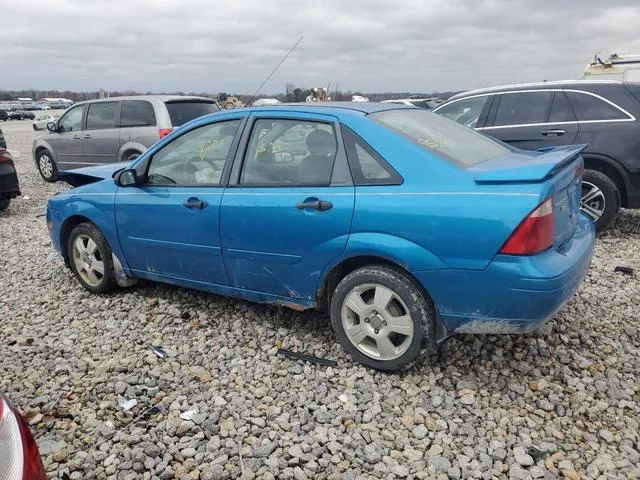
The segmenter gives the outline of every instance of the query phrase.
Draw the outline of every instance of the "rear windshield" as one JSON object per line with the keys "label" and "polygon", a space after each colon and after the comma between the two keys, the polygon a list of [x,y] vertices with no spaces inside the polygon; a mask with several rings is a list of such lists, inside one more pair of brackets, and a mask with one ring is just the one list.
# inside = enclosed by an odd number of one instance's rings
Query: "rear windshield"
{"label": "rear windshield", "polygon": [[194,119],[207,114],[219,111],[218,106],[213,101],[209,102],[203,101],[179,101],[175,102],[167,102],[166,105],[170,118],[172,126],[176,127],[184,124]]}
{"label": "rear windshield", "polygon": [[395,109],[370,114],[369,118],[397,132],[427,150],[433,152],[446,159],[464,167],[468,167],[492,158],[510,153],[509,149],[502,144],[486,136],[446,118],[422,109]]}

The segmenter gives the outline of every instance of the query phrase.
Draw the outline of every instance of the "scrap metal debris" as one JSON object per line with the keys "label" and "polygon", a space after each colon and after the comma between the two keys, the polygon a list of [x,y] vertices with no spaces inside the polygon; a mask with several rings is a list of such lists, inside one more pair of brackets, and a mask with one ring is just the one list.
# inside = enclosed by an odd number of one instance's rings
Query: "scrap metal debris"
{"label": "scrap metal debris", "polygon": [[154,354],[159,358],[162,359],[166,356],[166,352],[162,346],[156,346],[158,347],[152,346],[151,349]]}
{"label": "scrap metal debris", "polygon": [[620,266],[616,266],[614,270],[614,272],[620,272],[627,275],[633,275],[634,273],[634,269],[630,267]]}
{"label": "scrap metal debris", "polygon": [[279,348],[277,353],[286,357],[297,360],[302,360],[307,361],[321,365],[335,367],[338,365],[335,361],[302,353],[284,349]]}

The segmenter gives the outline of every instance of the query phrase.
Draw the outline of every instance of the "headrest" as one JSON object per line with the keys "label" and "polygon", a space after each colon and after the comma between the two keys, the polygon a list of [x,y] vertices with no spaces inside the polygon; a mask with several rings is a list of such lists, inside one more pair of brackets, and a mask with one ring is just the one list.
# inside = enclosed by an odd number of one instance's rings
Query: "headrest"
{"label": "headrest", "polygon": [[308,150],[311,155],[323,156],[327,156],[335,153],[336,149],[336,143],[333,135],[326,131],[321,129],[314,129],[306,136],[306,143]]}

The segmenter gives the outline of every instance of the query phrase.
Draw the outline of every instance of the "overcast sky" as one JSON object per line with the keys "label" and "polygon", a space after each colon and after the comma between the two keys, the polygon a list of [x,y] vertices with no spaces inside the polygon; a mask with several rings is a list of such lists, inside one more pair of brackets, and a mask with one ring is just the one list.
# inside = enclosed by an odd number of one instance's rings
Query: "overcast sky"
{"label": "overcast sky", "polygon": [[397,91],[449,91],[513,82],[579,78],[596,51],[640,54],[640,0],[204,0],[2,0],[0,38],[0,90],[25,88],[86,90],[191,91],[252,93],[300,36],[305,38],[261,92],[284,92],[286,81],[305,87],[340,83],[340,88],[372,92]]}

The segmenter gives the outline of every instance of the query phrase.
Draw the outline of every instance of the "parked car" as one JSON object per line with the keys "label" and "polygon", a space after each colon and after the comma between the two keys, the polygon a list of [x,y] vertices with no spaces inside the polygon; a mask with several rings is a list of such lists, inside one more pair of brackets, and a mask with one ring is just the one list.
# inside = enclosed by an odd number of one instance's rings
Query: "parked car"
{"label": "parked car", "polygon": [[7,110],[1,109],[0,110],[0,120],[5,121],[7,121],[9,117]]}
{"label": "parked car", "polygon": [[8,119],[10,120],[14,120],[35,119],[35,115],[33,112],[22,110],[16,110],[8,113]]}
{"label": "parked car", "polygon": [[58,115],[44,114],[36,117],[33,123],[33,128],[35,131],[47,129],[47,125],[52,122],[56,122],[59,117]]}
{"label": "parked car", "polygon": [[[555,314],[581,284],[590,263],[595,237],[593,222],[580,213],[580,181],[583,165],[580,146],[565,146],[546,153],[518,151],[445,118],[414,107],[351,102],[345,103],[267,106],[230,110],[193,120],[154,145],[134,161],[61,172],[59,177],[76,187],[49,199],[46,217],[54,247],[87,291],[102,293],[146,279],[302,310],[315,307],[330,312],[333,328],[345,350],[364,365],[383,370],[407,369],[450,333],[528,333]],[[278,142],[292,129],[306,130],[306,152],[285,152],[287,142]]]}
{"label": "parked car", "polygon": [[12,156],[6,148],[7,146],[1,129],[0,132],[0,211],[4,210],[9,206],[11,199],[12,199],[20,195],[19,183],[15,167]]}
{"label": "parked car", "polygon": [[471,91],[456,95],[433,111],[521,149],[536,149],[574,144],[588,144],[583,153],[585,165],[582,187],[582,210],[595,221],[598,232],[612,227],[620,208],[640,208],[640,84],[611,81],[562,81],[512,85]]}
{"label": "parked car", "polygon": [[175,128],[197,117],[220,110],[213,99],[201,97],[158,95],[116,97],[77,103],[66,111],[57,122],[50,122],[47,126],[49,133],[35,139],[33,145],[33,156],[37,167],[43,179],[50,182],[56,180],[57,172],[84,166],[133,160],[155,142],[167,135]]}
{"label": "parked car", "polygon": [[384,100],[380,103],[402,104],[403,105],[414,106],[427,109],[432,110],[438,106],[439,102],[432,98],[409,98],[405,99],[396,99]]}
{"label": "parked car", "polygon": [[22,414],[15,408],[11,404],[4,395],[0,392],[0,440],[2,447],[0,451],[0,480],[46,480],[47,476],[44,467],[37,445]]}

